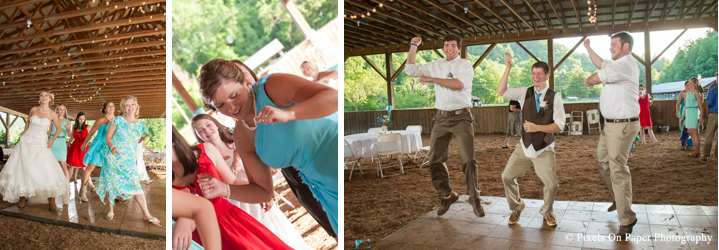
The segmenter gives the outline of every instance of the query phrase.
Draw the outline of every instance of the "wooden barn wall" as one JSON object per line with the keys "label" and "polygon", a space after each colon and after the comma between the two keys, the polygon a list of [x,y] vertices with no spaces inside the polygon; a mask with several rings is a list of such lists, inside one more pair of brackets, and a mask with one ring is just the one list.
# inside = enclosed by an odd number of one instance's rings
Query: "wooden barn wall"
{"label": "wooden barn wall", "polygon": [[[475,134],[506,133],[508,114],[508,106],[491,106],[489,107],[478,107],[472,108],[472,113],[478,126],[475,126]],[[421,125],[423,128],[422,134],[430,134],[432,127],[432,121],[436,111],[435,109],[402,109],[392,111],[392,120],[388,126],[390,130],[399,130],[404,129],[409,125]],[[381,125],[373,124],[378,116],[387,115],[387,111],[361,111],[357,112],[344,112],[344,135],[366,132],[370,127],[378,127]],[[678,124],[675,114],[675,100],[657,100],[650,108],[652,116],[652,121],[655,126],[669,126],[673,129],[678,129]],[[586,110],[599,109],[599,103],[572,103],[563,105],[567,114],[573,111],[582,111],[584,119],[584,126],[583,130],[586,135],[588,130],[587,123]]]}

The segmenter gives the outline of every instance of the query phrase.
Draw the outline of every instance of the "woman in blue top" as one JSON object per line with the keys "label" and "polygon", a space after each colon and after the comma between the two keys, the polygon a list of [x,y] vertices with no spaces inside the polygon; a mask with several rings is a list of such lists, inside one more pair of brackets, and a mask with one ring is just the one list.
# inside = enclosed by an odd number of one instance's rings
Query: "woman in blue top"
{"label": "woman in blue top", "polygon": [[[60,123],[61,129],[59,135],[52,145],[51,150],[54,155],[59,162],[65,175],[68,183],[70,179],[70,175],[67,166],[66,162],[67,156],[67,143],[66,138],[68,133],[67,132],[70,128],[69,120],[67,114],[67,108],[62,104],[56,105],[55,112],[57,113]],[[49,138],[53,138],[57,130],[54,126],[51,126],[51,132]]]}
{"label": "woman in blue top", "polygon": [[203,101],[222,113],[237,120],[233,135],[236,149],[239,154],[248,175],[250,184],[230,187],[216,179],[207,177],[199,179],[206,197],[228,196],[233,199],[245,202],[258,202],[253,200],[269,201],[274,193],[270,171],[267,167],[282,168],[292,166],[298,170],[301,178],[310,188],[315,198],[320,201],[336,233],[337,230],[338,208],[338,125],[337,121],[338,99],[337,90],[322,84],[315,83],[291,74],[273,74],[260,79],[251,89],[244,83],[245,78],[240,68],[232,62],[222,59],[215,59],[203,65],[198,80]]}
{"label": "woman in blue top", "polygon": [[109,101],[104,103],[103,108],[101,111],[104,116],[96,120],[81,146],[81,149],[86,149],[87,144],[95,132],[99,132],[98,133],[87,151],[85,156],[83,159],[83,163],[87,166],[83,172],[81,189],[80,192],[80,199],[84,202],[88,202],[86,195],[87,184],[91,186],[92,191],[96,191],[96,187],[92,183],[90,176],[96,166],[102,167],[104,159],[103,150],[107,147],[105,138],[109,124],[115,119],[114,113],[115,111],[115,104]]}

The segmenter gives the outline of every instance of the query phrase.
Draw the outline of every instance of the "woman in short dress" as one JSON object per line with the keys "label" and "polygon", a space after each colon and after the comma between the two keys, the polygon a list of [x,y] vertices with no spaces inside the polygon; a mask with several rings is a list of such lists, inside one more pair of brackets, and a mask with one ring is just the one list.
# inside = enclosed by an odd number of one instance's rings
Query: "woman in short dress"
{"label": "woman in short dress", "polygon": [[688,155],[692,157],[697,157],[700,155],[701,143],[698,133],[698,124],[703,124],[704,120],[700,114],[700,110],[705,110],[703,102],[702,93],[703,90],[699,83],[697,78],[691,78],[689,84],[691,91],[686,94],[685,101],[685,109],[683,113],[684,124],[694,144],[694,151]]}
{"label": "woman in short dress", "polygon": [[86,168],[86,165],[82,161],[86,153],[87,149],[81,147],[87,136],[88,132],[88,128],[86,124],[86,117],[84,112],[79,112],[73,126],[73,132],[71,136],[71,145],[68,151],[68,156],[67,163],[72,167],[71,176],[74,176],[73,181],[77,179],[77,173],[79,168]]}
{"label": "woman in short dress", "polygon": [[[68,182],[69,182],[71,176],[69,172],[68,167],[66,163],[68,150],[67,149],[67,143],[66,139],[69,129],[70,129],[69,120],[67,117],[67,108],[62,104],[56,105],[55,112],[57,113],[60,123],[60,127],[61,127],[59,135],[53,144],[51,150],[58,161],[65,175]],[[48,139],[53,138],[58,130],[53,126],[51,126],[51,131]]]}
{"label": "woman in short dress", "polygon": [[[80,148],[85,150],[87,147],[87,151],[83,159],[83,163],[87,166],[83,172],[81,189],[80,192],[80,199],[84,202],[88,202],[86,195],[86,190],[88,185],[90,186],[93,192],[97,190],[92,183],[90,176],[95,167],[102,167],[104,160],[103,150],[107,147],[105,138],[109,124],[115,119],[115,104],[109,101],[104,103],[102,110],[103,117],[96,120],[82,144]],[[92,136],[96,132],[98,132],[88,149],[87,145]]]}

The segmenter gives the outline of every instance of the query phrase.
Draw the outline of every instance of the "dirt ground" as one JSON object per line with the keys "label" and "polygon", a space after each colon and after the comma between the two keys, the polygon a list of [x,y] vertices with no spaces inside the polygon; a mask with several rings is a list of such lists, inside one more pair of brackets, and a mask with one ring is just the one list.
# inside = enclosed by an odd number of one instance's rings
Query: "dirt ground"
{"label": "dirt ground", "polygon": [[[428,167],[419,168],[419,164],[411,162],[403,157],[405,174],[382,179],[376,174],[376,164],[367,159],[361,159],[364,175],[355,170],[352,180],[348,180],[350,171],[346,169],[344,177],[345,231],[344,243],[345,249],[353,249],[356,241],[370,239],[373,244],[426,213],[437,208],[441,200],[431,183]],[[629,160],[633,189],[633,203],[645,204],[707,205],[717,206],[717,155],[707,162],[686,156],[692,151],[680,151],[679,131],[672,131],[656,135],[664,145],[647,144],[635,147],[635,157]],[[556,137],[557,174],[560,186],[556,200],[611,202],[611,197],[596,167],[595,154],[599,135],[570,136],[562,135]],[[475,139],[475,157],[478,163],[478,178],[482,196],[505,197],[501,174],[519,139],[515,137],[510,141],[511,149],[501,149],[505,135],[477,135]],[[458,194],[467,194],[464,174],[461,170],[457,146],[454,140],[450,145],[450,151],[447,164],[450,172],[450,184]],[[522,198],[542,199],[542,182],[536,177],[535,170],[531,169],[519,180]],[[423,137],[423,145],[429,145],[429,137]],[[399,172],[398,168],[391,168],[390,174]],[[396,157],[390,164],[397,165]]]}
{"label": "dirt ground", "polygon": [[[166,244],[165,240],[150,239],[109,233],[102,233],[84,229],[78,229],[55,225],[12,217],[8,216],[0,215],[0,224],[4,228],[0,236],[0,249],[134,249],[165,249]],[[147,170],[151,179],[165,179],[165,172],[156,170]],[[6,202],[0,198],[0,210],[16,204]],[[91,175],[94,177],[99,177],[101,168],[96,168]],[[78,177],[83,172],[79,171]],[[0,165],[1,170],[4,165]]]}
{"label": "dirt ground", "polygon": [[329,236],[326,232],[302,206],[292,192],[288,185],[286,183],[281,186],[276,186],[275,190],[282,196],[295,206],[295,209],[288,205],[282,205],[282,202],[277,199],[280,206],[280,209],[290,221],[304,239],[307,244],[313,249],[337,249],[337,241],[333,238]]}

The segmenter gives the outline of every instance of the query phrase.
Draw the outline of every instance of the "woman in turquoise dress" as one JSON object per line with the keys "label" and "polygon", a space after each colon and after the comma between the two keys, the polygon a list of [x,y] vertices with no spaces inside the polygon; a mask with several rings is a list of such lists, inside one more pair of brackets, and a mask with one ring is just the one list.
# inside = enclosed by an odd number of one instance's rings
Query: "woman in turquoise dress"
{"label": "woman in turquoise dress", "polygon": [[123,194],[129,194],[134,196],[142,211],[146,221],[157,226],[161,226],[160,221],[149,213],[144,194],[139,179],[136,166],[137,157],[136,152],[137,143],[143,134],[147,131],[143,122],[136,118],[139,107],[137,100],[134,96],[127,96],[121,102],[121,109],[123,112],[123,116],[115,118],[107,129],[105,140],[108,146],[103,149],[104,161],[98,184],[97,193],[99,197],[103,197],[102,202],[106,196],[109,202],[109,211],[105,219],[112,220],[114,217],[114,199]]}
{"label": "woman in turquoise dress", "polygon": [[[82,183],[79,195],[82,202],[88,202],[86,195],[86,190],[88,185],[91,187],[92,191],[97,191],[90,178],[92,171],[97,167],[102,167],[104,160],[103,150],[107,147],[105,140],[108,126],[115,118],[114,111],[115,113],[115,104],[109,101],[104,103],[102,110],[103,117],[96,120],[86,137],[80,149],[87,149],[87,151],[83,159],[83,163],[87,166],[84,170],[82,178]],[[87,146],[88,143],[95,131],[97,134],[93,140],[89,148]]]}
{"label": "woman in turquoise dress", "polygon": [[291,74],[272,74],[261,79],[250,89],[239,66],[225,59],[215,59],[202,66],[199,79],[201,94],[204,102],[212,106],[220,112],[237,120],[233,135],[235,144],[250,181],[248,185],[229,186],[214,178],[201,178],[200,184],[206,197],[228,196],[241,202],[256,203],[269,201],[273,193],[270,171],[267,167],[282,168],[291,166],[297,169],[303,182],[309,186],[315,198],[319,200],[329,219],[333,229],[337,232],[338,208],[338,153],[337,90],[322,84],[318,84]]}
{"label": "woman in turquoise dress", "polygon": [[[67,166],[66,162],[67,156],[67,143],[66,138],[68,133],[67,132],[70,128],[69,120],[67,117],[67,112],[66,107],[62,104],[56,105],[55,112],[57,113],[60,123],[61,131],[57,138],[53,143],[51,149],[52,152],[60,164],[68,182],[70,181],[70,175]],[[49,138],[53,138],[57,131],[55,127],[51,125],[51,132]]]}
{"label": "woman in turquoise dress", "polygon": [[689,86],[691,91],[686,94],[685,101],[685,105],[683,115],[684,125],[692,139],[694,145],[694,152],[688,155],[692,157],[698,157],[700,154],[701,142],[698,133],[698,123],[704,124],[703,116],[700,115],[699,111],[704,110],[703,103],[702,89],[697,78],[691,78],[689,81]]}

